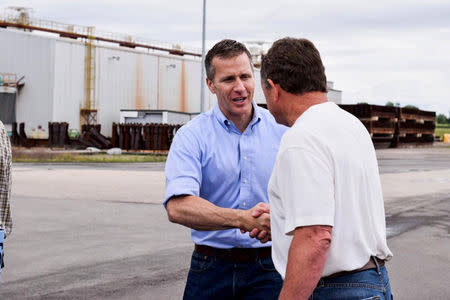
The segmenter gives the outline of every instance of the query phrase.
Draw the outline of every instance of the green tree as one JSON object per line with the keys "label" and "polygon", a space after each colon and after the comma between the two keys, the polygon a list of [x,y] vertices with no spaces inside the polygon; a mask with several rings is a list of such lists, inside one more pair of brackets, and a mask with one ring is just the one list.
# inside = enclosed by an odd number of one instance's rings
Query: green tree
{"label": "green tree", "polygon": [[437,123],[440,124],[444,124],[449,123],[449,119],[443,114],[438,114],[436,118]]}
{"label": "green tree", "polygon": [[407,105],[405,106],[404,107],[404,108],[413,109],[418,109],[416,110],[420,109],[416,106],[412,105]]}
{"label": "green tree", "polygon": [[390,101],[386,102],[385,106],[394,106],[394,103]]}

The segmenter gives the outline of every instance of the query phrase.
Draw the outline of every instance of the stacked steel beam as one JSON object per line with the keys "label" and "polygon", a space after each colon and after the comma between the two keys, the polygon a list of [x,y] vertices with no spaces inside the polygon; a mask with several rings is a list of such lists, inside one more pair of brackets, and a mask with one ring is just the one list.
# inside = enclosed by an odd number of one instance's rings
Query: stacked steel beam
{"label": "stacked steel beam", "polygon": [[398,146],[420,146],[433,143],[434,137],[435,123],[436,113],[432,112],[409,108],[402,108],[399,115],[398,130]]}
{"label": "stacked steel beam", "polygon": [[364,104],[358,104],[354,105],[338,105],[343,109],[356,116],[364,124],[371,136],[375,147],[378,148],[427,145],[433,142],[434,138],[435,120],[436,112],[424,111],[416,109]]}
{"label": "stacked steel beam", "polygon": [[61,148],[68,144],[69,139],[68,132],[69,123],[65,122],[48,122],[48,130],[49,134],[48,143],[49,147],[54,148],[54,147]]}
{"label": "stacked steel beam", "polygon": [[93,125],[82,125],[82,132],[78,140],[80,143],[87,147],[95,147],[99,149],[108,149],[112,147],[112,145],[111,141],[100,133],[101,131],[101,126],[100,124],[97,124]]}
{"label": "stacked steel beam", "polygon": [[121,124],[113,123],[112,130],[112,136],[111,141],[113,147],[118,147],[124,150],[160,150],[165,151],[169,150],[171,143],[176,132],[182,125],[154,124],[145,124],[145,125],[136,123],[130,124]]}

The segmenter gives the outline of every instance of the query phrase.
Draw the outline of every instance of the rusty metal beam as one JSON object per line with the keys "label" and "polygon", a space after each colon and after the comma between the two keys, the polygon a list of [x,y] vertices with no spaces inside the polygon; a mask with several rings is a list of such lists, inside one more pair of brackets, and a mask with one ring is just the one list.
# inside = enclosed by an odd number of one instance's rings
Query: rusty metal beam
{"label": "rusty metal beam", "polygon": [[47,32],[58,34],[62,37],[65,37],[75,39],[81,38],[86,39],[90,38],[99,41],[113,43],[118,44],[121,46],[131,48],[142,48],[161,51],[168,52],[169,54],[182,56],[187,55],[198,57],[201,57],[201,54],[185,51],[180,50],[148,45],[140,43],[136,43],[128,41],[119,40],[104,38],[100,36],[87,36],[89,35],[65,31],[53,29],[22,24],[10,22],[2,21],[0,19],[0,27],[6,28],[9,27]]}

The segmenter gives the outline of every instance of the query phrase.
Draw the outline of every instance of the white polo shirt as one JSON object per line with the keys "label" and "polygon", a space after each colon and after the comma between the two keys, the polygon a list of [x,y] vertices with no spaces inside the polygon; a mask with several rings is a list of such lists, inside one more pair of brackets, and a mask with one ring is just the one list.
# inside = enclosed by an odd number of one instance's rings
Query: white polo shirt
{"label": "white polo shirt", "polygon": [[327,276],[337,272],[354,270],[363,267],[369,260],[370,256],[376,256],[381,259],[390,259],[393,255],[387,246],[385,222],[385,213],[378,167],[375,151],[369,134],[361,122],[355,117],[331,102],[326,102],[311,107],[298,118],[295,123],[283,136],[268,188],[271,211],[272,253],[275,267],[284,279],[285,275],[289,249],[294,231],[297,227],[315,225],[328,225],[333,227],[331,246],[322,276]]}

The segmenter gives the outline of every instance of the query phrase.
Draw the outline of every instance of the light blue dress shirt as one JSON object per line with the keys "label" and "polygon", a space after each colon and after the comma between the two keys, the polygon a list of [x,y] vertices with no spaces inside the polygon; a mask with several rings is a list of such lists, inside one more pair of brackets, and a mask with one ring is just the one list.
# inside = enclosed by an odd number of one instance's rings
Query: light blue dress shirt
{"label": "light blue dress shirt", "polygon": [[[210,201],[217,206],[236,209],[249,209],[260,202],[268,203],[267,187],[275,160],[281,138],[288,127],[277,124],[268,110],[259,107],[253,102],[254,113],[251,121],[243,133],[238,130],[233,123],[225,117],[217,104],[213,109],[196,117],[178,130],[171,145],[165,168],[166,180],[166,190],[164,206],[171,197],[179,195],[195,195]],[[242,234],[239,229],[233,229],[214,231],[200,231],[191,229],[191,236],[194,243],[220,248],[231,248],[236,247],[253,248],[270,246],[270,242],[263,244],[258,240],[249,237],[248,233]]]}

